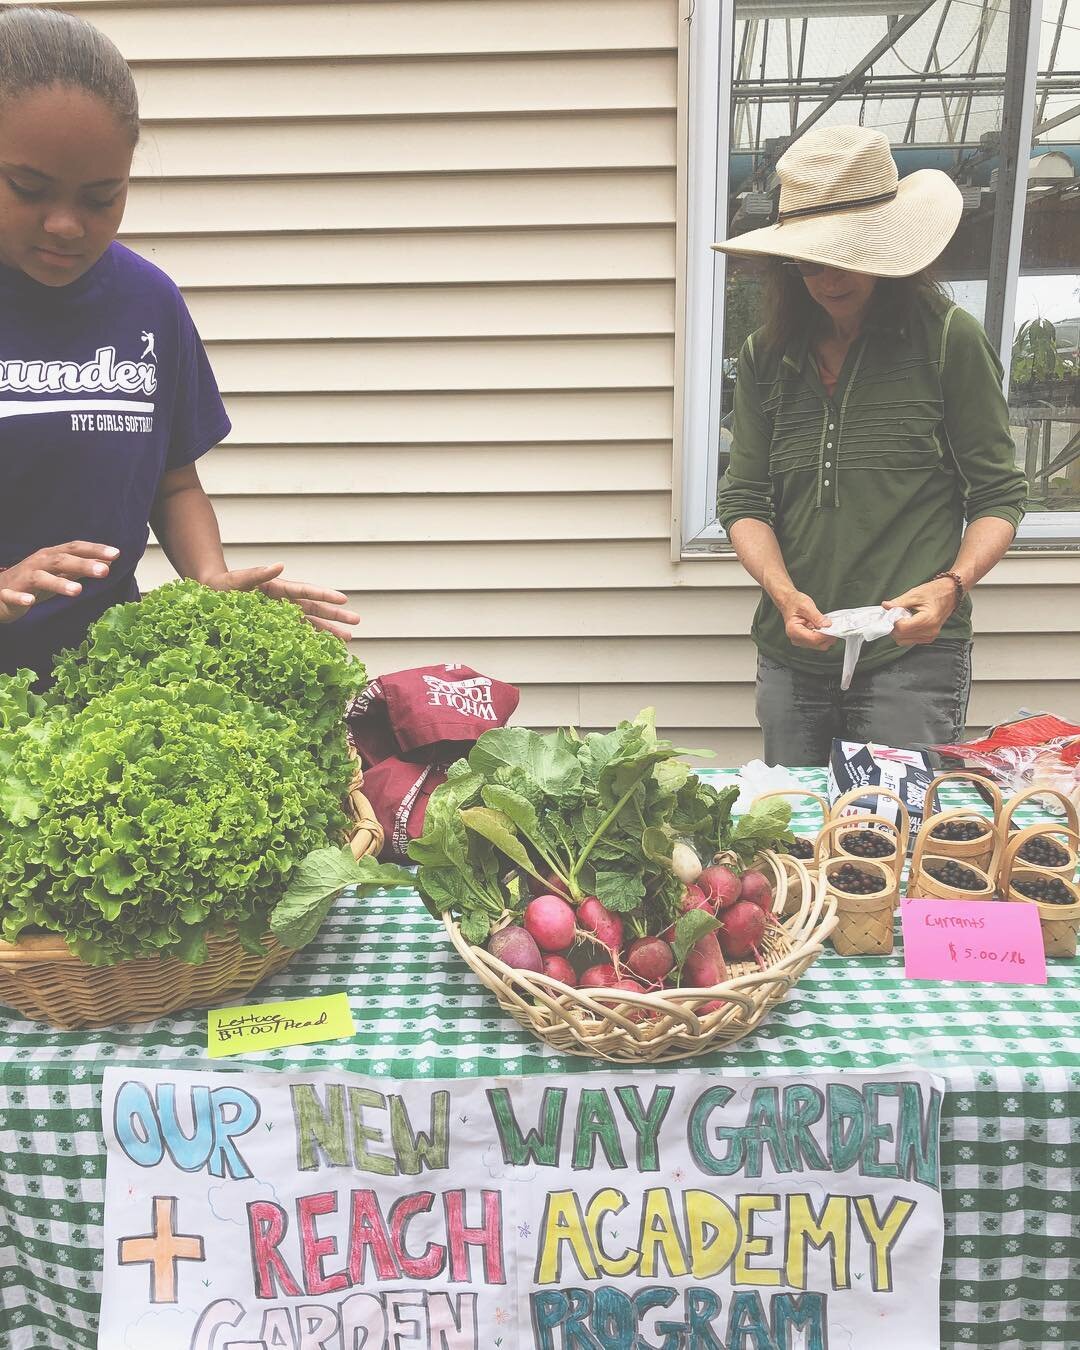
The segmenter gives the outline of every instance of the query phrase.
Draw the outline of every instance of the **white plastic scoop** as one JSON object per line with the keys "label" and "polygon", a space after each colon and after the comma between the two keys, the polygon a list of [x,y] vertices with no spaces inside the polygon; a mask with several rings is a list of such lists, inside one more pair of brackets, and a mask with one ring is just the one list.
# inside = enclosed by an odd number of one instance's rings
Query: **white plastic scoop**
{"label": "white plastic scoop", "polygon": [[898,620],[912,617],[911,612],[903,608],[885,609],[881,605],[833,611],[823,616],[830,622],[819,630],[826,635],[844,639],[845,652],[841,686],[842,691],[849,688],[863,644],[890,634]]}

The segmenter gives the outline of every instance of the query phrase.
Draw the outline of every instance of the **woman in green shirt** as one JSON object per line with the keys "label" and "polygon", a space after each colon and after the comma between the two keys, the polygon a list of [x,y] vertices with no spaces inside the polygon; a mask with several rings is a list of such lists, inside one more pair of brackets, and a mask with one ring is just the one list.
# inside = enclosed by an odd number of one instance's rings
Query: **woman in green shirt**
{"label": "woman in green shirt", "polygon": [[[960,220],[961,194],[946,174],[926,169],[899,181],[887,140],[879,131],[844,126],[811,130],[776,165],[781,185],[779,223],[715,246],[728,253],[770,256],[773,268],[769,320],[745,344],[737,367],[731,459],[719,493],[719,516],[738,557],[764,591],[752,628],[758,650],[757,707],[769,763],[824,765],[834,737],[912,747],[956,741],[964,732],[970,684],[971,608],[968,592],[1006,553],[1022,517],[1027,485],[1015,462],[999,361],[979,323],[952,303],[924,271],[944,248]],[[911,610],[888,637],[864,647],[849,690],[840,690],[843,645],[819,631],[830,611],[879,604]]]}

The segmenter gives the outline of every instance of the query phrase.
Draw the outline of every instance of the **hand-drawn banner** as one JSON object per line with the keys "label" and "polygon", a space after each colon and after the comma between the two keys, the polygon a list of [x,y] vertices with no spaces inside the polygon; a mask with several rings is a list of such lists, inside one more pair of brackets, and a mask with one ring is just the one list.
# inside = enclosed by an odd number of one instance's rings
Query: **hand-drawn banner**
{"label": "hand-drawn banner", "polygon": [[754,1079],[685,1071],[580,1075],[556,1086],[539,1079],[395,1082],[340,1074],[230,1073],[109,1069],[104,1076],[103,1127],[108,1146],[104,1284],[99,1350],[596,1350],[935,1350],[943,1231],[939,1160],[940,1081],[920,1071]]}

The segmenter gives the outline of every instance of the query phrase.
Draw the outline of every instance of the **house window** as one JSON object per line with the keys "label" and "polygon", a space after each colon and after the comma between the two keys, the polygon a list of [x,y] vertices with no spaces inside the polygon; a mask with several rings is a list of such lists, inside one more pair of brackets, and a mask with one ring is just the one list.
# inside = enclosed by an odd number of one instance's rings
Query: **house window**
{"label": "house window", "polygon": [[729,454],[734,371],[739,349],[761,317],[761,266],[710,251],[710,243],[775,221],[778,194],[775,161],[808,126],[859,122],[887,134],[902,177],[920,168],[937,168],[949,173],[965,195],[962,223],[934,269],[956,301],[983,322],[1004,363],[1017,460],[1031,481],[1030,513],[1016,542],[1021,548],[1080,543],[1080,105],[1080,0],[922,0],[905,11],[892,0],[734,0],[695,0],[689,14],[689,105],[687,122],[686,337],[684,377],[681,537],[685,554],[726,548],[716,517],[716,491]]}

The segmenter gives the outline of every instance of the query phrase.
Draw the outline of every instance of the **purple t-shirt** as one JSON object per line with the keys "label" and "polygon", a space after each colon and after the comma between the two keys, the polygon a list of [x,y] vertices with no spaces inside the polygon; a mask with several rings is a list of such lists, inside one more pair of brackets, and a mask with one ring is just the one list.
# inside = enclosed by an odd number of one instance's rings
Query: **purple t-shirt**
{"label": "purple t-shirt", "polygon": [[8,567],[43,547],[80,539],[120,549],[107,580],[84,579],[81,596],[41,598],[23,618],[0,626],[0,670],[10,672],[24,665],[47,675],[57,650],[81,643],[88,626],[111,605],[138,596],[133,575],[147,545],[149,514],[164,471],[193,463],[226,435],[231,428],[199,336],[177,287],[160,269],[117,243],[80,279],[59,289],[41,285],[22,273],[0,265],[0,567]]}

